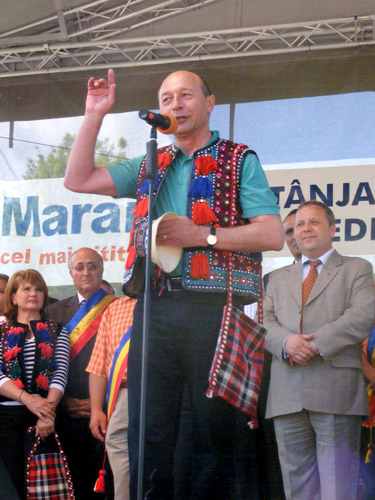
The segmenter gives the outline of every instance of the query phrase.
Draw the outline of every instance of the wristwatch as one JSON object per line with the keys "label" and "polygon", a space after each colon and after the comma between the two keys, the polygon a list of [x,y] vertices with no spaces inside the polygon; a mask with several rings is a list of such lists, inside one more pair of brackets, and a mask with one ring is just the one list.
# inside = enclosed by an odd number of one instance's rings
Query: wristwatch
{"label": "wristwatch", "polygon": [[207,238],[207,243],[209,248],[212,248],[217,242],[216,229],[213,225],[210,229],[210,232]]}

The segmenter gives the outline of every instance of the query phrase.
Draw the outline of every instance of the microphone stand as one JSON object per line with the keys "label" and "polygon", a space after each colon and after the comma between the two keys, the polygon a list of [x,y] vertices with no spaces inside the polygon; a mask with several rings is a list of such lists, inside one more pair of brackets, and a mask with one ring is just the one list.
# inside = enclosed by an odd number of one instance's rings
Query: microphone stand
{"label": "microphone stand", "polygon": [[151,268],[152,264],[151,259],[152,237],[153,205],[153,189],[158,170],[157,139],[157,135],[156,128],[152,126],[150,134],[150,141],[147,142],[146,149],[146,178],[149,182],[148,230],[147,251],[146,258],[145,283],[143,317],[142,361],[141,374],[140,418],[138,468],[138,477],[137,500],[143,500],[144,451],[145,443],[145,428],[146,406],[147,373],[148,351],[149,323],[151,296],[150,298],[151,282]]}

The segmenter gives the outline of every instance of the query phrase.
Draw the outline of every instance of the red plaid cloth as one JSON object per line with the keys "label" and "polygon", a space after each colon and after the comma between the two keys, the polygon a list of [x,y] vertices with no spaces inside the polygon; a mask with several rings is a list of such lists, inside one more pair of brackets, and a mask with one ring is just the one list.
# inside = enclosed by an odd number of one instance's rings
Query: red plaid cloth
{"label": "red plaid cloth", "polygon": [[209,378],[209,388],[206,395],[210,397],[215,396],[220,396],[228,402],[251,416],[252,426],[257,427],[256,414],[263,368],[264,352],[264,338],[266,330],[251,319],[236,307],[226,305],[224,311],[222,323]]}
{"label": "red plaid cloth", "polygon": [[29,455],[27,465],[27,500],[74,500],[75,498],[69,470],[65,455],[61,447],[57,434],[55,433],[56,440],[60,451],[52,453],[35,454],[36,449],[40,442],[40,438],[38,437]]}

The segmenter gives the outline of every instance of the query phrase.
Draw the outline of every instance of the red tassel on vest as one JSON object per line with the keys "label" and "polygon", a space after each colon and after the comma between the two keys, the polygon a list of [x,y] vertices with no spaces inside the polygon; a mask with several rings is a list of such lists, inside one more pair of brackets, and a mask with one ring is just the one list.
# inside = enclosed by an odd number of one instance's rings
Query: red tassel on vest
{"label": "red tassel on vest", "polygon": [[134,211],[135,209],[135,214],[137,218],[142,218],[146,216],[148,212],[148,197],[146,197],[142,199],[136,204]]}
{"label": "red tassel on vest", "polygon": [[192,256],[191,261],[191,276],[195,279],[208,279],[210,275],[210,269],[209,262],[207,256],[204,252],[200,253],[197,252]]}
{"label": "red tassel on vest", "polygon": [[136,249],[134,246],[130,248],[125,265],[125,269],[128,270],[131,268],[134,262],[136,254]]}
{"label": "red tassel on vest", "polygon": [[192,213],[192,219],[195,224],[200,225],[208,224],[212,222],[216,223],[218,220],[215,214],[211,208],[206,201],[198,201],[193,204]]}

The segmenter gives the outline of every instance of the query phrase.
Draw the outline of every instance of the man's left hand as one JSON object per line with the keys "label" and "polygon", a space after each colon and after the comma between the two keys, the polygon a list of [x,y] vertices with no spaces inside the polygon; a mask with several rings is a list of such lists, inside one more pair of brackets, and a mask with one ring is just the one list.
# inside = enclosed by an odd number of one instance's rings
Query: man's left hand
{"label": "man's left hand", "polygon": [[169,220],[159,222],[156,238],[156,245],[171,245],[186,248],[184,247],[207,246],[205,234],[206,232],[208,236],[208,229],[197,225],[190,219],[185,216],[181,216],[177,219]]}

